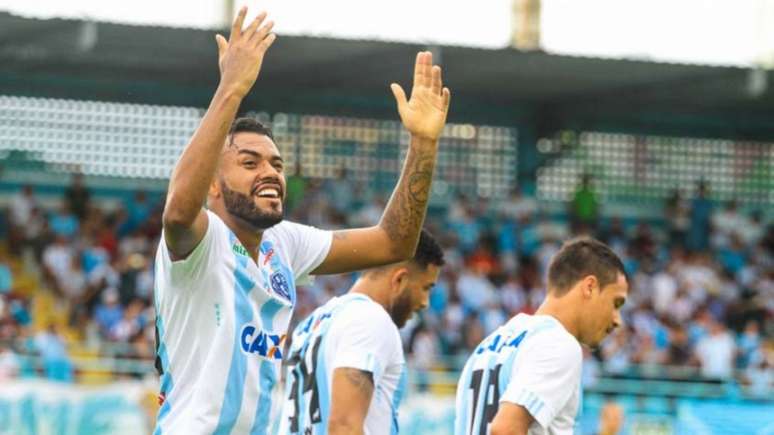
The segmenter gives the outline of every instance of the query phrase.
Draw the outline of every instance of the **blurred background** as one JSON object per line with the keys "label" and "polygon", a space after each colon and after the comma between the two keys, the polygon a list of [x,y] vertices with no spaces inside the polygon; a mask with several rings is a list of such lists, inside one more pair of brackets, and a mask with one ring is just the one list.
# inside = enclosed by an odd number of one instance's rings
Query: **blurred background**
{"label": "blurred background", "polygon": [[[287,165],[288,218],[329,229],[375,224],[396,181],[409,138],[401,127],[388,86],[393,80],[409,86],[416,51],[431,49],[453,94],[449,123],[442,139],[427,225],[442,241],[448,259],[427,311],[402,330],[413,386],[401,410],[402,432],[409,434],[451,434],[457,376],[469,353],[488,333],[518,312],[534,312],[543,298],[545,267],[564,239],[588,233],[610,244],[623,259],[632,279],[624,326],[597,349],[585,351],[580,434],[774,434],[774,88],[774,1],[500,0],[485,2],[395,0],[377,3],[334,0],[325,2],[268,0],[248,6],[267,9],[276,20],[279,37],[242,112],[270,124]],[[0,434],[96,434],[151,433],[157,407],[158,380],[154,368],[153,260],[160,230],[160,215],[170,171],[200,119],[218,82],[214,32],[224,32],[240,1],[31,2],[0,0],[0,407]],[[349,287],[356,275],[318,277],[311,287],[300,289],[296,320]]]}

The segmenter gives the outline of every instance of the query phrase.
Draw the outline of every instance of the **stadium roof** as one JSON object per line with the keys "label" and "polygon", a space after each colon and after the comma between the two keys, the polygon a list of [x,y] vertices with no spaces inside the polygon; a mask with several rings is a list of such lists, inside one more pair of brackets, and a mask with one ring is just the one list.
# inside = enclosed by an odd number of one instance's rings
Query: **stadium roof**
{"label": "stadium roof", "polygon": [[[619,129],[685,134],[774,140],[774,91],[767,86],[774,78],[771,71],[752,72],[744,68],[659,63],[550,55],[545,53],[441,46],[435,47],[444,68],[445,81],[453,91],[453,109],[450,117],[455,121],[505,125],[530,124],[538,135],[560,128]],[[6,94],[206,107],[217,82],[215,31],[88,22],[58,19],[44,20],[23,18],[0,12],[0,94]],[[280,35],[265,61],[259,82],[242,109],[354,115],[395,118],[395,108],[387,85],[394,80],[408,86],[415,52],[426,47],[401,43],[288,36]]]}

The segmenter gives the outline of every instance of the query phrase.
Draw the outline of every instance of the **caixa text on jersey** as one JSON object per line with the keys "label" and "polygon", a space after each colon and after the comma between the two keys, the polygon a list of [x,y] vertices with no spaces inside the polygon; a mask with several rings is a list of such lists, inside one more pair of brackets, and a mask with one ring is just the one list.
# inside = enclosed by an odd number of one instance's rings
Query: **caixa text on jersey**
{"label": "caixa text on jersey", "polygon": [[282,335],[270,334],[258,329],[253,324],[246,324],[242,327],[241,334],[241,347],[244,352],[250,354],[256,354],[262,357],[275,360],[283,360],[282,347],[285,341],[286,335]]}

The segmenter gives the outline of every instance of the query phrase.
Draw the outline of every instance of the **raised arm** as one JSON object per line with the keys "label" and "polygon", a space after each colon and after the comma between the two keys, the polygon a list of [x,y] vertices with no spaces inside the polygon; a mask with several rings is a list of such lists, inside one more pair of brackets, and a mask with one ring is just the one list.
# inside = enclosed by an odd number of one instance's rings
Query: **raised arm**
{"label": "raised arm", "polygon": [[413,256],[425,217],[437,153],[438,141],[444,127],[449,106],[450,92],[443,86],[440,66],[432,66],[432,53],[421,52],[417,54],[411,98],[407,101],[405,93],[399,85],[392,83],[391,88],[397,102],[398,111],[404,126],[411,134],[410,145],[398,183],[378,225],[372,227],[335,232],[328,256],[313,273],[320,274],[349,272],[406,260]]}
{"label": "raised arm", "polygon": [[344,367],[334,369],[331,387],[332,394],[331,401],[331,410],[328,425],[328,431],[330,435],[364,435],[364,424],[371,401],[374,388],[373,378],[371,373],[360,369]]}
{"label": "raised arm", "polygon": [[163,217],[165,240],[172,255],[177,259],[186,257],[203,238],[207,227],[207,216],[203,209],[209,188],[217,169],[228,131],[235,117],[241,102],[252,87],[259,73],[264,55],[275,39],[274,35],[270,33],[273,23],[262,24],[266,17],[265,13],[259,14],[246,29],[242,29],[247,9],[243,7],[235,19],[228,42],[222,35],[216,35],[219,54],[220,82],[208,109],[200,124],[177,163],[171,177]]}

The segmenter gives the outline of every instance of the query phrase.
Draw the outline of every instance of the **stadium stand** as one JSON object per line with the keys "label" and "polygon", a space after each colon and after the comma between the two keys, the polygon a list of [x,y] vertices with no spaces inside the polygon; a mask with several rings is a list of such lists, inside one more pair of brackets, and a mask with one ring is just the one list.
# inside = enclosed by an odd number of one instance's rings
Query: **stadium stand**
{"label": "stadium stand", "polygon": [[[691,430],[697,422],[723,428],[729,421],[705,418],[717,411],[705,401],[718,398],[736,403],[754,418],[761,418],[747,401],[770,400],[774,386],[772,324],[774,293],[774,227],[764,208],[770,205],[771,145],[738,145],[752,153],[726,153],[731,144],[713,141],[696,143],[716,165],[742,167],[735,178],[722,172],[705,179],[700,171],[686,179],[680,196],[670,198],[663,182],[682,170],[680,158],[658,138],[647,138],[648,162],[661,162],[652,171],[660,177],[630,175],[631,167],[595,172],[586,185],[580,185],[586,169],[615,160],[616,152],[630,153],[637,140],[632,136],[586,133],[575,149],[546,164],[536,193],[514,188],[516,131],[507,128],[452,125],[444,139],[438,179],[444,186],[427,225],[442,237],[448,261],[426,313],[403,331],[416,390],[441,397],[453,393],[457,373],[468,352],[483,336],[517,312],[533,312],[542,298],[544,269],[563,238],[588,231],[611,245],[623,257],[632,281],[631,297],[625,308],[626,326],[584,359],[584,426],[592,429],[602,405],[612,396],[641,427],[656,427],[673,418]],[[164,178],[202,113],[199,109],[7,97],[0,97],[0,149],[6,180],[0,193],[6,207],[4,233],[7,241],[0,254],[0,378],[44,377],[58,381],[96,384],[124,379],[153,377],[152,361],[154,354],[152,261],[159,233]],[[324,228],[375,223],[385,202],[383,195],[397,173],[396,163],[406,139],[395,122],[324,116],[256,114],[273,125],[279,146],[302,171],[289,173],[289,215]],[[348,288],[355,276],[319,277],[299,295],[296,319]],[[649,219],[620,218],[605,207],[616,200],[615,182],[636,183],[619,191],[648,203],[665,202]],[[148,192],[104,181],[112,179],[155,179]],[[56,180],[25,184],[53,171]],[[756,160],[759,173],[746,170],[750,159]],[[566,204],[558,210],[542,199]],[[673,138],[666,142],[699,141]],[[465,190],[474,184],[483,190]]]}

